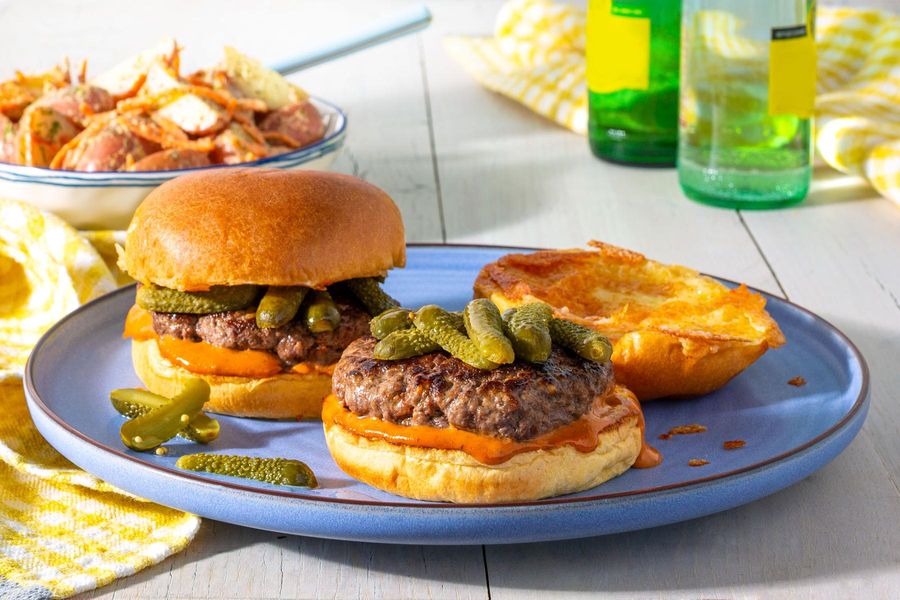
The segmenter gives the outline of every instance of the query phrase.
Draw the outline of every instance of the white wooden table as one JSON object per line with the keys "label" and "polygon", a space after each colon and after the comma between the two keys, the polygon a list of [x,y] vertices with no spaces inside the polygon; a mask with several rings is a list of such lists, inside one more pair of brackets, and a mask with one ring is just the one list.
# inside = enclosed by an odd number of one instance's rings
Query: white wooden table
{"label": "white wooden table", "polygon": [[[796,208],[770,212],[742,212],[705,207],[683,198],[673,170],[642,170],[609,165],[591,158],[584,140],[477,86],[443,51],[440,38],[448,33],[489,33],[499,2],[430,0],[435,22],[428,31],[298,75],[296,82],[349,110],[349,140],[337,167],[385,188],[402,208],[410,241],[461,242],[559,247],[600,239],[752,285],[807,306],[845,331],[862,349],[872,370],[872,410],[863,431],[845,453],[815,475],[766,499],[711,517],[641,532],[567,542],[511,546],[427,547],[349,543],[279,535],[208,521],[186,552],[89,596],[99,598],[545,598],[899,598],[900,588],[900,209],[856,181],[821,167],[809,199]],[[47,66],[64,54],[90,57],[93,73],[171,33],[185,45],[189,64],[213,62],[225,42],[269,61],[359,26],[405,3],[389,1],[233,1],[76,2],[15,0],[0,7],[0,71]]]}

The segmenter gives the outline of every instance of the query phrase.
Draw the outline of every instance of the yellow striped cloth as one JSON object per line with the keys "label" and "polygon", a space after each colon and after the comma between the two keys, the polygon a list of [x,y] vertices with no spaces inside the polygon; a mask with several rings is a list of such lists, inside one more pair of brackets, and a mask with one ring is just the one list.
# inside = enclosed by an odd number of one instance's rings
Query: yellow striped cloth
{"label": "yellow striped cloth", "polygon": [[[74,466],[42,439],[29,417],[22,389],[21,373],[31,347],[48,327],[79,305],[116,288],[116,277],[89,241],[59,219],[20,202],[0,199],[0,599],[63,598],[101,586],[119,577],[130,575],[182,549],[193,537],[200,523],[197,517],[147,502],[121,492]],[[97,234],[97,244],[110,256],[114,234]]]}
{"label": "yellow striped cloth", "polygon": [[[866,177],[878,192],[900,204],[900,17],[879,11],[839,8],[820,8],[817,17],[817,147],[823,159],[837,170]],[[444,40],[445,48],[476,80],[489,89],[517,100],[536,112],[578,133],[585,134],[587,129],[587,108],[584,35],[585,17],[583,9],[546,0],[512,0],[504,5],[497,16],[494,36],[485,38],[449,37]],[[739,40],[741,36],[731,35],[726,39]]]}

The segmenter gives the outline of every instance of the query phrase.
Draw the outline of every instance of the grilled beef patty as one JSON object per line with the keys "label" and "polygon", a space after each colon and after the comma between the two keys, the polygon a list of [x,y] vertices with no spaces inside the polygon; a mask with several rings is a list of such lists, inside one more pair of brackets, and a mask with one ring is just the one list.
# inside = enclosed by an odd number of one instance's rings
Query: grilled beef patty
{"label": "grilled beef patty", "polygon": [[492,370],[476,369],[441,351],[399,361],[376,360],[372,355],[376,340],[369,335],[349,344],[337,365],[333,377],[333,391],[348,409],[357,415],[373,417],[403,425],[424,425],[442,428],[450,426],[486,435],[525,440],[533,438],[576,420],[587,413],[596,397],[607,393],[614,383],[611,363],[600,364],[588,361],[555,347],[548,361],[541,365],[519,362]]}
{"label": "grilled beef patty", "polygon": [[369,315],[353,304],[335,299],[335,303],[341,314],[340,323],[334,331],[316,334],[311,333],[299,318],[279,328],[260,328],[256,325],[254,312],[243,310],[200,315],[176,313],[152,313],[154,331],[161,336],[171,336],[192,341],[205,341],[215,346],[239,350],[259,350],[274,353],[288,367],[303,362],[310,362],[322,365],[331,365],[339,359],[343,350],[354,340],[368,333]]}

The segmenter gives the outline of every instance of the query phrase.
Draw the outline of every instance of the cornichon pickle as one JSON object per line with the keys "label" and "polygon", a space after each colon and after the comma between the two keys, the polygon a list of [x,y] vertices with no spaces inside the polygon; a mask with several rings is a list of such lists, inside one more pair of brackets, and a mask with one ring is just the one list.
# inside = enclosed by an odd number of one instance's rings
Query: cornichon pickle
{"label": "cornichon pickle", "polygon": [[380,340],[383,339],[395,331],[412,328],[411,311],[401,307],[388,309],[379,314],[370,321],[370,330],[373,336]]}
{"label": "cornichon pickle", "polygon": [[449,315],[452,324],[455,329],[461,333],[466,333],[464,321],[463,312],[461,311],[454,311],[446,313]]}
{"label": "cornichon pickle", "polygon": [[140,285],[136,294],[136,303],[140,307],[154,312],[208,314],[217,312],[238,310],[249,306],[257,297],[259,290],[258,286],[250,285],[226,286],[214,286],[204,292],[183,292],[153,285]]}
{"label": "cornichon pickle", "polygon": [[494,304],[488,299],[477,299],[470,302],[465,308],[463,314],[465,328],[469,336],[484,357],[495,363],[502,364],[512,363],[515,359],[515,355],[512,345],[503,332],[503,323],[500,312]]}
{"label": "cornichon pickle", "polygon": [[182,469],[256,480],[278,485],[304,486],[312,488],[317,487],[317,480],[311,469],[304,463],[295,459],[273,458],[262,458],[234,455],[219,455],[200,453],[182,456],[176,461],[176,466]]}
{"label": "cornichon pickle", "polygon": [[[152,410],[164,406],[169,403],[170,399],[146,390],[129,388],[113,390],[110,394],[111,403],[115,410],[124,417],[135,418],[148,413]],[[221,429],[218,421],[201,412],[195,417],[179,432],[178,436],[200,443],[209,443],[217,438]]]}
{"label": "cornichon pickle", "polygon": [[440,349],[439,345],[419,329],[413,328],[394,331],[378,342],[375,346],[373,354],[376,359],[383,360],[399,360],[429,353]]}
{"label": "cornichon pickle", "polygon": [[398,307],[400,303],[384,292],[378,282],[378,281],[372,278],[349,279],[345,283],[352,293],[363,305],[369,314],[373,316],[378,315],[391,308]]}
{"label": "cornichon pickle", "polygon": [[577,323],[552,317],[549,324],[550,333],[554,342],[571,350],[583,358],[593,361],[602,363],[608,361],[612,354],[612,346],[606,337],[592,330]]}
{"label": "cornichon pickle", "polygon": [[[440,346],[424,333],[413,326],[411,318],[413,313],[405,309],[391,309],[395,310],[401,310],[410,328],[402,329],[396,329],[387,333],[376,345],[374,349],[374,357],[383,360],[398,360],[418,356],[439,350]],[[450,312],[449,316],[454,328],[461,332],[465,332],[462,313]],[[373,330],[373,335],[378,336],[375,332],[377,326],[380,333],[385,325],[375,325],[374,320],[371,326]]]}
{"label": "cornichon pickle", "polygon": [[415,313],[414,322],[416,328],[424,333],[441,347],[453,356],[474,367],[482,369],[494,369],[499,365],[484,357],[472,341],[456,328],[456,321],[453,316],[443,309],[435,305],[428,305],[421,308]]}
{"label": "cornichon pickle", "polygon": [[120,437],[125,445],[134,450],[151,450],[174,437],[194,418],[198,415],[209,398],[210,389],[208,384],[200,379],[190,379],[184,387],[170,402],[143,415],[132,419],[123,424],[120,430]]}
{"label": "cornichon pickle", "polygon": [[257,326],[261,328],[276,328],[285,325],[295,317],[308,291],[306,287],[285,287],[269,286],[259,303],[255,316]]}
{"label": "cornichon pickle", "polygon": [[519,307],[515,312],[511,314],[506,322],[506,330],[512,343],[516,356],[530,362],[539,363],[544,362],[549,358],[552,347],[552,342],[549,330],[549,322],[552,316],[552,309],[544,303],[531,303]]}
{"label": "cornichon pickle", "polygon": [[304,307],[304,320],[311,333],[320,333],[332,331],[336,328],[340,321],[340,313],[335,305],[331,296],[327,291],[313,291],[309,296]]}

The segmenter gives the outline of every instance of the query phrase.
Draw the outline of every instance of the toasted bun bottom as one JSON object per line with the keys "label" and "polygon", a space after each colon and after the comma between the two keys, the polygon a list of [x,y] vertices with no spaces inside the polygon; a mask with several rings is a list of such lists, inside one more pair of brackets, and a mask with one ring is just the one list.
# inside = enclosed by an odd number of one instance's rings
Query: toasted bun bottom
{"label": "toasted bun bottom", "polygon": [[363,437],[333,422],[323,422],[327,444],[334,460],[347,474],[369,485],[394,494],[415,499],[461,503],[495,503],[536,500],[589,489],[623,473],[635,462],[641,447],[641,434],[636,416],[628,416],[623,421],[599,434],[597,448],[591,452],[583,453],[568,445],[546,450],[528,451],[514,456],[506,462],[495,465],[482,464],[463,451],[399,445]]}
{"label": "toasted bun bottom", "polygon": [[145,340],[132,340],[132,360],[135,371],[147,388],[152,392],[171,397],[180,391],[188,379],[197,378],[205,380],[210,386],[210,400],[205,406],[206,411],[243,417],[253,417],[277,419],[307,419],[320,417],[323,400],[331,391],[331,375],[313,372],[308,374],[288,373],[260,379],[213,375],[196,374],[172,363],[161,355],[155,339]]}
{"label": "toasted bun bottom", "polygon": [[720,388],[762,356],[769,347],[767,341],[753,342],[733,341],[719,342],[686,338],[661,332],[641,331],[626,334],[616,341],[612,358],[617,383],[627,387],[643,400],[647,400],[665,397],[687,397],[707,394]]}

